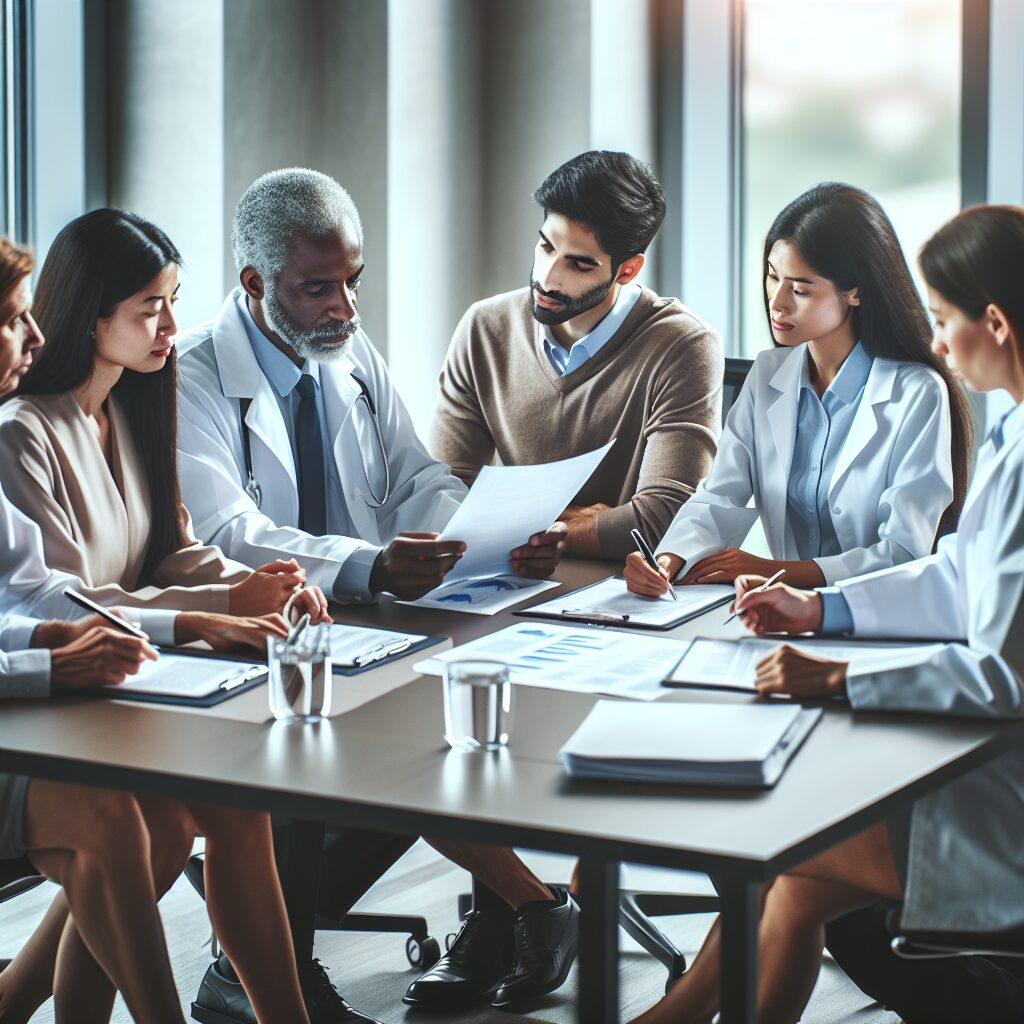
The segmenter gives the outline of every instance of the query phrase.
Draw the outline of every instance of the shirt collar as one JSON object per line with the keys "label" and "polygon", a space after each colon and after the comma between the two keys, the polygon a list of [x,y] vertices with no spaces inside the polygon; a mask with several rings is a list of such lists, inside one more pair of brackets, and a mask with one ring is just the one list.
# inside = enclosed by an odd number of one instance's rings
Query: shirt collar
{"label": "shirt collar", "polygon": [[619,292],[612,308],[592,331],[578,339],[570,348],[565,358],[560,355],[566,351],[557,341],[548,325],[542,325],[546,350],[550,353],[559,351],[559,361],[567,364],[569,354],[578,348],[583,350],[590,359],[613,336],[634,306],[642,291],[641,286],[634,281],[619,287]]}
{"label": "shirt collar", "polygon": [[312,376],[319,386],[319,367],[317,363],[305,360],[301,369],[266,337],[256,324],[249,309],[247,297],[243,294],[238,301],[243,313],[243,321],[250,344],[261,369],[278,395],[282,398],[288,397],[297,385],[304,372]]}
{"label": "shirt collar", "polygon": [[1024,404],[1016,406],[1003,415],[990,432],[989,437],[998,452],[1008,441],[1013,440],[1016,436],[1024,431]]}
{"label": "shirt collar", "polygon": [[[873,361],[858,340],[822,397],[823,402],[830,394],[847,405],[854,403],[864,388],[868,379]],[[808,351],[801,370],[800,387],[811,389],[809,370],[810,352]]]}

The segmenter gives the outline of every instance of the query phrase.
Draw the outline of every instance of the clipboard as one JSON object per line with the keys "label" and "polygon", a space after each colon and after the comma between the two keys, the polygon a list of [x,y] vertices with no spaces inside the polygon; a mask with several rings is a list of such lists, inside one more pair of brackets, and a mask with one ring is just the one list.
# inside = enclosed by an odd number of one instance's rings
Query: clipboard
{"label": "clipboard", "polygon": [[[707,612],[730,603],[736,597],[732,587],[712,588],[702,585],[675,588],[678,595],[686,595],[682,606],[676,609],[678,613],[660,622],[644,621],[634,614],[603,610],[598,602],[589,601],[588,596],[601,588],[608,591],[608,583],[625,584],[622,576],[610,576],[584,588],[513,613],[517,616],[548,619],[562,622],[656,631],[668,631]],[[667,611],[670,607],[667,602],[650,601],[651,608],[657,605]],[[688,595],[701,593],[702,600],[696,603]],[[642,598],[629,599],[638,602],[648,600]]]}
{"label": "clipboard", "polygon": [[214,660],[228,662],[235,662],[248,667],[239,669],[238,673],[218,683],[210,692],[200,695],[182,695],[154,692],[132,688],[132,676],[127,676],[124,682],[116,686],[97,688],[90,692],[96,696],[109,699],[202,708],[214,706],[266,683],[268,676],[268,670],[265,665],[258,664],[258,659],[219,656],[218,652],[159,647],[157,651],[182,657]]}

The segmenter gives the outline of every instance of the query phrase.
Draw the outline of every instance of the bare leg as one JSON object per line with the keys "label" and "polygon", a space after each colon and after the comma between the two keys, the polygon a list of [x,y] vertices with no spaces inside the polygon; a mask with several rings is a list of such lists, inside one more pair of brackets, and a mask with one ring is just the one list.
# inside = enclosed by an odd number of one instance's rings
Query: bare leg
{"label": "bare leg", "polygon": [[552,901],[552,895],[548,887],[534,875],[512,849],[487,846],[433,838],[427,838],[430,845],[448,859],[473,874],[475,878],[496,893],[514,909],[533,901]]}
{"label": "bare leg", "polygon": [[[107,975],[94,960],[72,920],[63,931],[54,978],[54,997],[57,1024],[101,1024],[109,1020],[116,991]],[[150,838],[150,860],[156,894],[158,899],[169,889],[181,872],[192,848],[195,827],[191,817],[180,803],[152,797],[139,797],[138,801]]]}
{"label": "bare leg", "polygon": [[149,862],[149,835],[139,807],[132,796],[34,780],[29,786],[26,811],[27,841],[31,859],[40,871],[63,886],[74,922],[84,942],[123,995],[133,1018],[143,1024],[184,1024],[170,968]]}
{"label": "bare leg", "polygon": [[0,974],[0,1023],[5,1024],[28,1024],[33,1014],[52,994],[54,967],[62,933],[68,918],[68,909],[65,895],[61,889],[55,897],[43,918],[26,943],[18,952],[9,967]]}
{"label": "bare leg", "polygon": [[309,1024],[300,987],[286,911],[275,864],[269,815],[203,805],[188,805],[199,831],[206,836],[205,883],[208,910],[214,930],[246,991],[260,1024]]}
{"label": "bare leg", "polygon": [[[759,1020],[766,1024],[797,1021],[811,993],[820,965],[825,923],[851,910],[877,902],[881,898],[901,900],[902,890],[892,858],[887,827],[880,824],[799,867],[789,875],[782,876],[769,888],[764,902],[760,934]],[[632,1024],[688,1024],[708,1022],[717,1008],[720,979],[720,939],[717,921],[688,972],[659,1003],[636,1019]]]}

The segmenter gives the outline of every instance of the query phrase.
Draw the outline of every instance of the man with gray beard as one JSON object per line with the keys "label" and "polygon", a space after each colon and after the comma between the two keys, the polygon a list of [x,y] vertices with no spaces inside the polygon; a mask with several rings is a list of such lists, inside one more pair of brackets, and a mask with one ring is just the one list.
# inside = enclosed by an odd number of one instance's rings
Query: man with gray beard
{"label": "man with gray beard", "polygon": [[[424,450],[382,359],[361,328],[357,305],[363,262],[361,218],[351,198],[338,182],[316,171],[291,167],[259,177],[241,197],[233,221],[232,246],[240,282],[214,319],[179,338],[178,455],[182,494],[198,536],[245,565],[292,557],[306,570],[307,581],[338,602],[367,602],[384,591],[412,600],[438,586],[466,546],[437,538],[467,492],[465,486]],[[349,829],[328,829],[317,911],[338,920],[414,840],[410,838]],[[312,953],[312,934],[292,934],[311,1023],[372,1021],[345,1003]],[[252,1010],[225,957],[208,971],[192,1009],[196,1020],[253,1024]],[[563,545],[564,525],[556,524],[510,552],[514,573],[541,578],[553,573]],[[295,910],[299,892],[308,896],[308,866],[279,849],[279,866],[292,921],[313,920],[310,908]],[[532,893],[537,884],[517,861],[508,874],[511,890]]]}

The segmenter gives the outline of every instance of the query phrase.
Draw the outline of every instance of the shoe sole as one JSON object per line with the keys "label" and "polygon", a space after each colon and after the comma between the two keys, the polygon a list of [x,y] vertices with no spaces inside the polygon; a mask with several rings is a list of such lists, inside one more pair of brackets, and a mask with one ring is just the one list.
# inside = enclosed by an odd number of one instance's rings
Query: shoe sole
{"label": "shoe sole", "polygon": [[228,1016],[217,1011],[197,1005],[196,1003],[191,1003],[191,1018],[201,1024],[238,1024],[238,1018]]}
{"label": "shoe sole", "polygon": [[555,991],[564,984],[578,954],[578,942],[571,946],[559,973],[545,988],[501,1001],[492,1001],[490,1005],[502,1009],[526,1004],[536,999]]}

